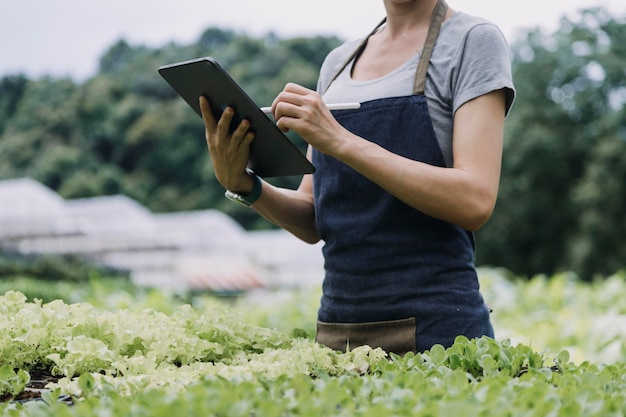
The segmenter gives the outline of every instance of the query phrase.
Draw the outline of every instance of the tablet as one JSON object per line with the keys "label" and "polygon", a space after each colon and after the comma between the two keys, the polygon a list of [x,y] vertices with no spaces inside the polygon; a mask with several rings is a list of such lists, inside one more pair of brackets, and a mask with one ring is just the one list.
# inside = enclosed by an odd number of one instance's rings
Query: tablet
{"label": "tablet", "polygon": [[305,156],[260,108],[211,56],[167,65],[158,68],[158,72],[200,117],[199,96],[207,96],[215,119],[218,121],[224,109],[228,106],[233,107],[237,114],[230,127],[232,133],[243,117],[251,122],[251,129],[255,134],[255,139],[251,142],[250,156],[248,167],[261,177],[272,177],[297,175],[313,173],[315,169]]}

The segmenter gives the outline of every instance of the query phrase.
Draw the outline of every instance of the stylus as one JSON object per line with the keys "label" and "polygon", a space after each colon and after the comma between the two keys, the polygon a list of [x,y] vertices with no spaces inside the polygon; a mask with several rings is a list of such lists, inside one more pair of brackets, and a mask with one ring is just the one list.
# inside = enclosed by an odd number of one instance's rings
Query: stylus
{"label": "stylus", "polygon": [[[327,104],[328,109],[331,110],[340,110],[359,109],[361,105],[360,103],[356,102],[349,102],[345,103],[341,103]],[[261,107],[261,111],[267,114],[271,113],[271,107]]]}

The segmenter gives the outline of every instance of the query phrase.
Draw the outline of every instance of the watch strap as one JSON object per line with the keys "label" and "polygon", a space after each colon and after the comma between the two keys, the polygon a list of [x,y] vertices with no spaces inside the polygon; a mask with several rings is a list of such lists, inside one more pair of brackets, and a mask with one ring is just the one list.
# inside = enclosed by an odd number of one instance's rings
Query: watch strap
{"label": "watch strap", "polygon": [[255,174],[251,169],[247,168],[246,172],[253,177],[253,186],[252,191],[248,194],[243,196],[246,200],[252,204],[257,201],[260,196],[262,192],[262,183],[260,177]]}
{"label": "watch strap", "polygon": [[228,190],[227,189],[225,193],[225,197],[231,200],[239,203],[249,208],[257,201],[260,196],[262,192],[262,182],[260,178],[251,170],[247,168],[246,170],[247,174],[251,176],[253,180],[253,187],[250,193],[246,194],[239,194]]}

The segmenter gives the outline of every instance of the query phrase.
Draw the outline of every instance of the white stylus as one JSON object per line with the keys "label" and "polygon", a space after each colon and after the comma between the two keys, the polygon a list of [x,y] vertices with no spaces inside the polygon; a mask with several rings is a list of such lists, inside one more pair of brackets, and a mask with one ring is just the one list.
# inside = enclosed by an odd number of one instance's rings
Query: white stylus
{"label": "white stylus", "polygon": [[[361,105],[361,104],[357,102],[349,102],[345,103],[341,103],[327,104],[328,109],[331,110],[338,110],[359,109]],[[271,114],[271,107],[261,107],[261,111],[267,114]]]}

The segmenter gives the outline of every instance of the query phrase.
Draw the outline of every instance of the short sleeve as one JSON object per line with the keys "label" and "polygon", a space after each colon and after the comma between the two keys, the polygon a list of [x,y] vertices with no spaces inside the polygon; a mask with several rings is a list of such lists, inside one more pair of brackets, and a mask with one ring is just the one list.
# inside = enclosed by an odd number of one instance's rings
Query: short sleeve
{"label": "short sleeve", "polygon": [[506,89],[506,115],[510,110],[515,98],[515,91],[512,78],[510,49],[501,31],[494,25],[490,23],[485,23],[476,26],[467,32],[462,48],[460,62],[452,79],[453,99],[453,113],[465,103],[475,98],[493,91]]}

